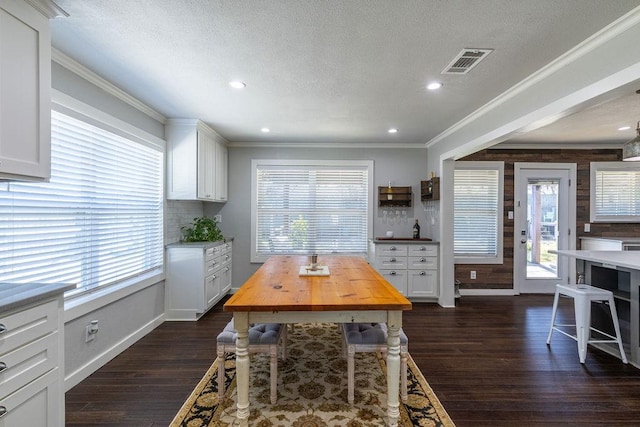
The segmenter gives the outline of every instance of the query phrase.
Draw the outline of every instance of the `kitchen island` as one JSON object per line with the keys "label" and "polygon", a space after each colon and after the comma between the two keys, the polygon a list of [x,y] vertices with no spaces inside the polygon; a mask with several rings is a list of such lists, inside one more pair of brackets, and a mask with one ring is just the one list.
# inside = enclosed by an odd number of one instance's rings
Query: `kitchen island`
{"label": "kitchen island", "polygon": [[[559,250],[550,252],[576,259],[577,270],[584,273],[586,283],[596,287],[609,290],[613,292],[618,314],[623,343],[630,362],[640,369],[640,251],[603,251],[581,250]],[[595,305],[592,308],[592,324],[596,327],[610,333],[613,329],[608,318],[608,309]],[[597,347],[615,356],[619,356],[618,349],[607,344],[599,344]]]}

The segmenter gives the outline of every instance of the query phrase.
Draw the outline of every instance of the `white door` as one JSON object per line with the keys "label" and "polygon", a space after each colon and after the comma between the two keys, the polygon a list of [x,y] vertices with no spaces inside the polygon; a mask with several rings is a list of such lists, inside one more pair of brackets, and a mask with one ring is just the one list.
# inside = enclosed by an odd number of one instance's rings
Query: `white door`
{"label": "white door", "polygon": [[575,268],[569,268],[568,257],[560,256],[549,251],[575,248],[575,211],[576,197],[575,184],[576,168],[575,164],[531,163],[514,163],[514,289],[520,293],[555,293],[555,285],[559,283],[569,283],[572,279]]}

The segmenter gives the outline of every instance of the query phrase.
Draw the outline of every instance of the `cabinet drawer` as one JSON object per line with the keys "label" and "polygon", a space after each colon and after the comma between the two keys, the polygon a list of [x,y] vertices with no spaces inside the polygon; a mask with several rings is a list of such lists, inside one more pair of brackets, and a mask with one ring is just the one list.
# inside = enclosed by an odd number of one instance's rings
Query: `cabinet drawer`
{"label": "cabinet drawer", "polygon": [[205,251],[205,262],[208,262],[214,259],[219,253],[219,248],[217,247],[210,247],[212,248],[207,248]]}
{"label": "cabinet drawer", "polygon": [[0,399],[3,398],[54,368],[56,366],[58,355],[58,348],[57,341],[59,332],[55,332],[19,348],[0,357]]}
{"label": "cabinet drawer", "polygon": [[25,344],[50,333],[57,328],[58,310],[58,303],[56,299],[6,316],[0,316],[0,323],[4,328],[4,332],[0,333],[0,357],[7,353],[12,351]]}
{"label": "cabinet drawer", "polygon": [[377,256],[376,267],[378,269],[406,269],[407,265],[407,256]]}
{"label": "cabinet drawer", "polygon": [[379,256],[407,256],[407,244],[378,244],[376,247],[376,254]]}
{"label": "cabinet drawer", "polygon": [[434,245],[415,245],[411,244],[413,245],[408,245],[408,256],[438,256],[438,246]]}
{"label": "cabinet drawer", "polygon": [[412,256],[408,258],[408,269],[437,269],[437,263],[438,257],[420,256]]}

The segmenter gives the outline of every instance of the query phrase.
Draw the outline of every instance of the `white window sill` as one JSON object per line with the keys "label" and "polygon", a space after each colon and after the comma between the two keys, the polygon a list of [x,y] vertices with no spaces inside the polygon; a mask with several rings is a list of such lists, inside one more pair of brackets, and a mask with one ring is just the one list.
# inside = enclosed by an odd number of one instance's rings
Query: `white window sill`
{"label": "white window sill", "polygon": [[89,313],[107,305],[117,301],[151,286],[155,285],[164,280],[165,276],[163,271],[159,269],[123,282],[116,285],[100,288],[75,296],[65,298],[64,305],[64,322],[66,323]]}

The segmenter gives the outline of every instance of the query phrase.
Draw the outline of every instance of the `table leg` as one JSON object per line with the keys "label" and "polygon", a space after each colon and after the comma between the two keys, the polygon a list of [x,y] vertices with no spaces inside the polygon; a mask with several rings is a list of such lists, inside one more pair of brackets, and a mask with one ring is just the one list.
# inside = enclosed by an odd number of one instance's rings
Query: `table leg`
{"label": "table leg", "polygon": [[244,312],[234,312],[234,326],[237,332],[236,351],[236,368],[237,390],[237,420],[241,426],[247,426],[250,412],[249,407],[249,379],[250,363],[248,347],[248,313]]}
{"label": "table leg", "polygon": [[401,325],[401,318],[397,321],[392,321],[392,313],[390,313],[388,324],[387,359],[387,392],[388,400],[387,405],[388,425],[392,427],[397,427],[400,413],[399,408],[399,386],[400,364],[400,343],[399,332]]}

